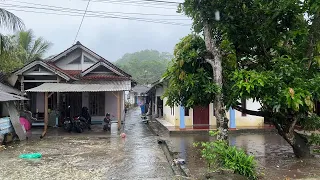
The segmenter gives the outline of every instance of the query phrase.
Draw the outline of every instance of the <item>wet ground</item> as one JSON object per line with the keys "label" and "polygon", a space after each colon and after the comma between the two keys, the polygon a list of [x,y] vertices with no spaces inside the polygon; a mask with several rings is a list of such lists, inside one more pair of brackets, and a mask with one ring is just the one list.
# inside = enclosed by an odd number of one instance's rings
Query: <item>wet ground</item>
{"label": "wet ground", "polygon": [[[320,158],[316,158],[304,160],[300,160],[295,158],[291,148],[281,137],[274,132],[264,132],[262,133],[240,133],[230,134],[229,138],[230,144],[243,148],[248,153],[255,156],[258,166],[257,170],[263,174],[262,179],[280,179],[282,180],[286,178],[293,179],[320,179]],[[186,134],[174,135],[170,135],[160,128],[161,129],[154,130],[165,139],[168,143],[170,151],[175,152],[176,156],[186,160],[186,167],[190,174],[194,179],[203,179],[208,170],[205,161],[201,158],[200,149],[193,146],[193,143],[202,141],[206,142],[214,140],[216,138],[205,135]],[[150,126],[153,126],[152,122]]]}
{"label": "wet ground", "polygon": [[[119,138],[119,133],[114,129],[111,133],[103,132],[99,126],[93,127],[93,131],[80,134],[72,133],[71,134],[65,133],[60,130],[51,130],[45,138],[41,142],[38,138],[41,131],[34,131],[31,140],[17,144],[10,145],[6,150],[0,152],[0,180],[11,180],[16,179],[31,180],[57,179],[61,180],[68,179],[72,179],[79,180],[84,179],[88,180],[113,179],[173,179],[173,172],[161,148],[157,143],[157,138],[140,119],[139,111],[128,112],[124,129],[127,136],[125,139]],[[33,153],[38,152],[42,153],[43,157],[37,160],[31,160],[19,159],[18,156],[23,153]],[[116,129],[116,123],[111,128]]]}
{"label": "wet ground", "polygon": [[[38,140],[42,129],[35,129],[28,141],[8,146],[6,150],[0,152],[0,179],[3,180],[24,179],[22,180],[67,179],[87,180],[114,179],[175,179],[173,171],[162,149],[157,143],[158,137],[154,134],[158,134],[167,141],[169,149],[175,157],[179,157],[186,160],[185,171],[194,179],[205,179],[204,176],[207,172],[207,167],[199,152],[200,149],[193,147],[193,142],[206,141],[211,141],[215,139],[206,135],[186,134],[174,135],[170,135],[164,130],[151,121],[148,126],[141,122],[139,109],[131,110],[127,115],[124,130],[127,135],[125,139],[119,137],[116,124],[113,124],[111,133],[102,131],[100,126],[94,126],[92,131],[80,134],[74,133],[69,134],[60,129],[50,129],[49,134],[42,140]],[[288,144],[274,132],[264,133],[246,133],[230,134],[230,143],[237,146],[245,149],[247,153],[254,155],[257,161],[258,166],[258,170],[264,174],[263,179],[284,179],[288,177],[291,179],[320,179],[320,158],[315,158],[302,161],[293,157],[292,150]],[[37,160],[29,160],[19,159],[18,156],[23,153],[33,153],[38,152],[42,153],[43,157]],[[153,130],[149,127],[156,127]]]}

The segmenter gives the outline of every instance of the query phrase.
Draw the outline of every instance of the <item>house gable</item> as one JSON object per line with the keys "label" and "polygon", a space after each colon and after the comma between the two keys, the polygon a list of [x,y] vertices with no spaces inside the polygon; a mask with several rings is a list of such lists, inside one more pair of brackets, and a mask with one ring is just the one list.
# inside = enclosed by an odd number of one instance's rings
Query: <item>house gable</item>
{"label": "house gable", "polygon": [[40,60],[36,60],[26,65],[20,69],[14,72],[14,75],[35,75],[41,76],[46,75],[57,75],[62,78],[68,81],[70,80],[70,77],[66,74],[62,72],[50,65]]}
{"label": "house gable", "polygon": [[39,65],[36,65],[23,73],[23,75],[32,75],[30,76],[34,75],[36,76],[39,75],[55,75],[55,73],[38,64]]}
{"label": "house gable", "polygon": [[112,67],[106,63],[102,61],[100,61],[90,67],[84,71],[82,72],[81,76],[83,76],[83,77],[90,74],[110,74],[110,75],[126,77],[126,75],[120,72],[116,69]]}

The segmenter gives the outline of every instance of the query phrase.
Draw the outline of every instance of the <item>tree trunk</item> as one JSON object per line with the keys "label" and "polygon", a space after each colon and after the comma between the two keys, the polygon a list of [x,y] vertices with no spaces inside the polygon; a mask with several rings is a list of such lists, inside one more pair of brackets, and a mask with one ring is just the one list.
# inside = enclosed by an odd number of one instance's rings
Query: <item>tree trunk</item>
{"label": "tree trunk", "polygon": [[222,60],[221,53],[220,49],[213,38],[212,34],[212,30],[210,27],[208,22],[204,22],[204,35],[206,48],[210,55],[206,60],[212,66],[213,70],[213,80],[215,84],[219,87],[221,91],[217,94],[214,100],[214,107],[216,114],[217,124],[219,133],[217,138],[223,140],[227,140],[228,138],[228,120],[226,117],[225,111],[225,107],[223,101],[222,87],[223,83],[222,78]]}
{"label": "tree trunk", "polygon": [[300,134],[296,132],[294,132],[294,140],[292,146],[294,153],[297,158],[307,158],[311,157],[310,146],[308,143],[308,142],[307,138]]}
{"label": "tree trunk", "polygon": [[[296,124],[297,120],[297,118],[293,118],[295,119],[290,123],[285,125],[290,128],[283,128],[283,126],[282,126],[275,121],[273,121],[274,124],[278,131],[279,135],[281,135],[290,145],[293,149],[293,151],[296,157],[299,158],[307,158],[311,157],[310,146],[308,143],[308,139],[302,135],[296,132],[295,132],[294,128]],[[288,118],[287,121],[290,121]]]}

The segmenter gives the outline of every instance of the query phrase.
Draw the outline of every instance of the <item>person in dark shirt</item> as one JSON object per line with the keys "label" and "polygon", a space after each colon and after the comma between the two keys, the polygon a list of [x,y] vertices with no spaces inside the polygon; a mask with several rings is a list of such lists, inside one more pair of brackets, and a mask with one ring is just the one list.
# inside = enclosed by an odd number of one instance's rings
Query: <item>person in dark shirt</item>
{"label": "person in dark shirt", "polygon": [[103,123],[103,130],[108,131],[112,130],[111,129],[111,122],[110,115],[111,114],[107,113],[104,119],[102,125]]}

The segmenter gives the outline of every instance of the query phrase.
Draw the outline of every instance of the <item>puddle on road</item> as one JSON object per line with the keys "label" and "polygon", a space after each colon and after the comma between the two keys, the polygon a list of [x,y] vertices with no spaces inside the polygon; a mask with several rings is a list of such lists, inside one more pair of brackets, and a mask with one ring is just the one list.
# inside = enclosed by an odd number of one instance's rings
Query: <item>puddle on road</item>
{"label": "puddle on road", "polygon": [[[307,178],[320,178],[320,159],[317,158],[302,160],[295,158],[291,147],[280,136],[275,133],[256,133],[254,134],[244,133],[242,134],[230,134],[229,138],[230,144],[243,148],[248,154],[254,155],[257,162],[259,171],[265,173],[264,179],[283,179],[287,177],[292,179]],[[215,138],[204,135],[183,135],[183,137],[178,135],[171,135],[170,138],[172,151],[180,152],[179,157],[186,159],[187,165],[193,177],[201,179],[205,175],[207,170],[205,162],[201,157],[199,148],[192,147],[194,142],[205,141],[205,142],[214,140]]]}

